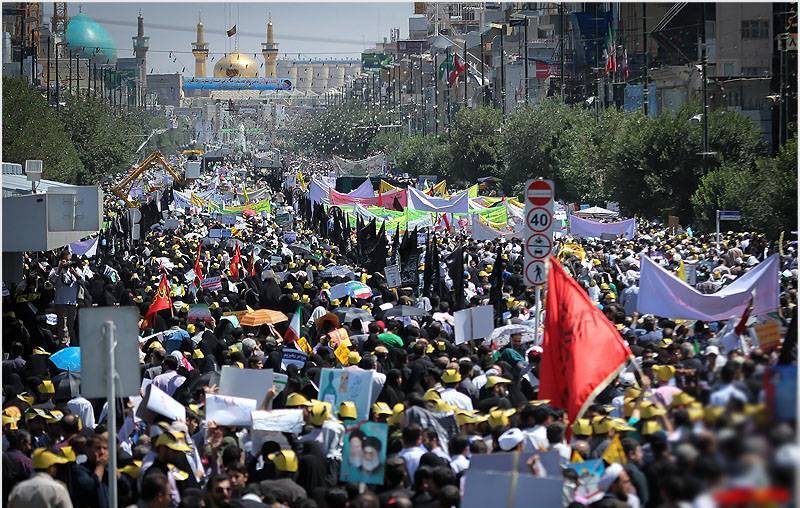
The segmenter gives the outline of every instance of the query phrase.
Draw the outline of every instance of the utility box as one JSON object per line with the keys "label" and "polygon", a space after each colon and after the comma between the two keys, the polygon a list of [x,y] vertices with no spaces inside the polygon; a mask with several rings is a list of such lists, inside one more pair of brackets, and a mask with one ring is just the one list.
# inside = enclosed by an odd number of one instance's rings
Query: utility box
{"label": "utility box", "polygon": [[8,197],[3,198],[3,252],[49,251],[82,239],[100,230],[103,216],[103,192],[96,186],[66,186],[52,189],[48,193]]}

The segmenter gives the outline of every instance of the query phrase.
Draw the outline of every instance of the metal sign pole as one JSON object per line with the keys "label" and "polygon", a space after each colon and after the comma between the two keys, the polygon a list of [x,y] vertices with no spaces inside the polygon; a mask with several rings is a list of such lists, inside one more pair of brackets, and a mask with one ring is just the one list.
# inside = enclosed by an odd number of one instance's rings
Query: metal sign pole
{"label": "metal sign pole", "polygon": [[541,297],[541,285],[537,285],[535,289],[535,314],[534,323],[535,331],[534,338],[535,336],[534,343],[536,345],[540,345],[541,343],[539,330],[541,325],[540,321]]}
{"label": "metal sign pole", "polygon": [[720,211],[716,209],[716,248],[719,252],[720,246]]}
{"label": "metal sign pole", "polygon": [[108,454],[109,458],[108,469],[109,503],[109,508],[117,508],[118,504],[117,487],[117,455],[116,436],[117,432],[116,427],[116,378],[115,353],[116,343],[114,334],[115,328],[115,324],[111,321],[107,321],[103,327],[103,334],[107,341],[109,358],[108,356],[107,394],[108,414]]}

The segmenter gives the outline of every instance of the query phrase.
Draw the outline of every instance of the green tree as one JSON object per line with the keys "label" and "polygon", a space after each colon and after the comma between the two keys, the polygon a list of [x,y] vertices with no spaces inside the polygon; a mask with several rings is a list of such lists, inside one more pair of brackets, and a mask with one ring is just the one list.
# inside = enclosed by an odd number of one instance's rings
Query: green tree
{"label": "green tree", "polygon": [[397,166],[399,170],[415,176],[424,175],[439,175],[445,178],[450,177],[451,159],[451,148],[444,138],[432,135],[403,137],[397,151]]}
{"label": "green tree", "polygon": [[448,177],[469,183],[475,181],[478,177],[491,176],[502,177],[502,156],[500,151],[501,139],[500,134],[503,121],[501,112],[497,109],[485,107],[480,107],[475,109],[464,108],[459,110],[451,127],[450,152],[452,159],[452,168]]}
{"label": "green tree", "polygon": [[64,129],[64,125],[39,92],[22,80],[13,78],[3,78],[3,161],[23,164],[28,159],[43,160],[43,178],[68,183],[74,183],[79,172],[83,171],[83,165],[76,149]]}

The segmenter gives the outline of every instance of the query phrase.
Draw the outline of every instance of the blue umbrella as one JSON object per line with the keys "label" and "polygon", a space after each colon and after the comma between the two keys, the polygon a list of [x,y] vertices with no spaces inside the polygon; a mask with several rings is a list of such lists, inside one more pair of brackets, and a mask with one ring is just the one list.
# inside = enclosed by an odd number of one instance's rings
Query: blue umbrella
{"label": "blue umbrella", "polygon": [[73,372],[80,372],[81,368],[80,353],[80,347],[67,347],[58,351],[50,356],[50,359],[56,367],[62,370]]}

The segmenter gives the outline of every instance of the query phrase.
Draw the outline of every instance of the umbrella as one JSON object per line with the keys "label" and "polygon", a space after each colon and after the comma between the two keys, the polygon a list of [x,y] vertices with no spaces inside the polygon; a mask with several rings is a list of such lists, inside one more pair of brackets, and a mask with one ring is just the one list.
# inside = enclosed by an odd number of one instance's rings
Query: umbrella
{"label": "umbrella", "polygon": [[297,254],[304,254],[309,255],[312,253],[311,249],[307,245],[294,243],[287,248],[291,251]]}
{"label": "umbrella", "polygon": [[392,308],[385,312],[385,316],[390,317],[406,317],[425,316],[429,314],[422,309],[414,306],[405,305],[401,305]]}
{"label": "umbrella", "polygon": [[495,329],[490,336],[489,340],[499,346],[504,346],[510,342],[510,336],[518,333],[522,334],[522,341],[525,342],[535,341],[535,330],[531,327],[517,324],[513,324],[500,327]]}
{"label": "umbrella", "polygon": [[479,183],[495,183],[501,181],[497,178],[492,176],[487,176],[489,177],[482,177],[477,179],[478,184]]}
{"label": "umbrella", "polygon": [[52,378],[55,389],[55,400],[67,400],[71,399],[79,394],[80,384],[80,374],[77,372],[66,371],[58,374]]}
{"label": "umbrella", "polygon": [[364,299],[372,297],[372,291],[370,287],[358,281],[350,281],[348,282],[342,283],[331,287],[328,291],[331,299],[340,299],[346,296],[348,296],[359,299]]}
{"label": "umbrella", "polygon": [[323,278],[332,278],[339,277],[355,279],[355,273],[349,266],[335,265],[334,266],[330,266],[321,271],[319,275]]}
{"label": "umbrella", "polygon": [[80,355],[80,347],[66,347],[49,356],[50,361],[58,368],[62,370],[76,372],[80,372],[81,368]]}
{"label": "umbrella", "polygon": [[355,319],[359,319],[363,322],[370,322],[374,321],[374,317],[367,311],[361,308],[343,307],[336,307],[332,312],[339,318],[341,322],[350,323]]}
{"label": "umbrella", "polygon": [[328,322],[332,323],[332,328],[338,328],[340,324],[340,318],[335,314],[329,312],[315,320],[315,324],[318,330],[322,330],[324,327],[324,323]]}
{"label": "umbrella", "polygon": [[252,326],[250,327],[260,326],[264,324],[274,324],[286,321],[288,321],[288,317],[284,313],[277,311],[266,309],[261,309],[247,313],[241,318],[240,323],[241,326]]}

